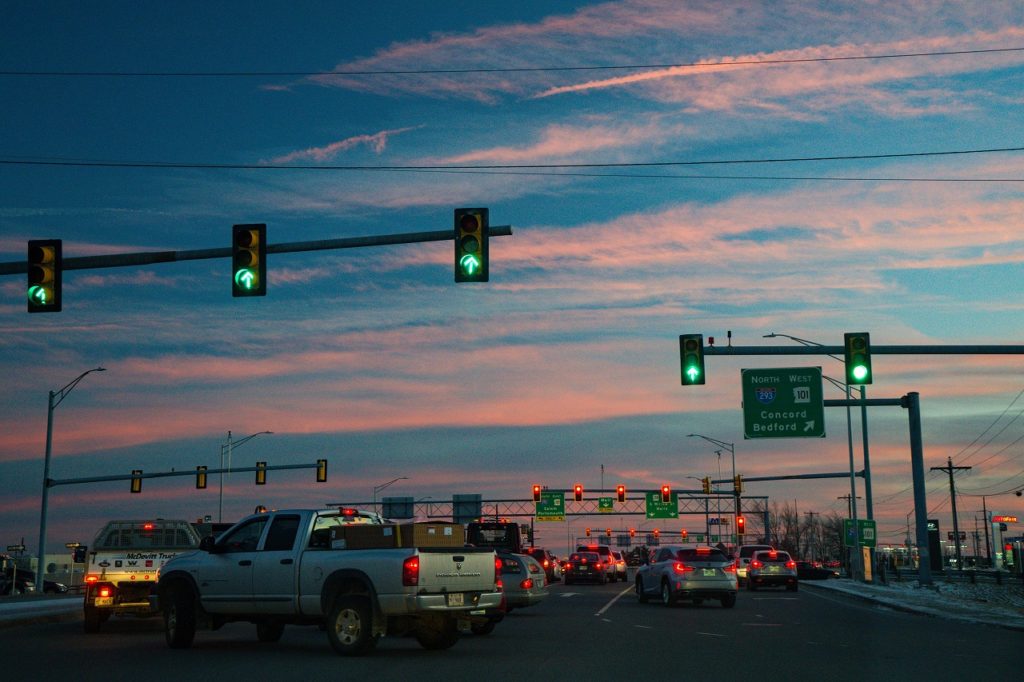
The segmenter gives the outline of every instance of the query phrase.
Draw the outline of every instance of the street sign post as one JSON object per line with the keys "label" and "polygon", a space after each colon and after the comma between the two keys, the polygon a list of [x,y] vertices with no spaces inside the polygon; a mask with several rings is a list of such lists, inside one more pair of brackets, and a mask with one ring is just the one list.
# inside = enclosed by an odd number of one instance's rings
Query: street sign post
{"label": "street sign post", "polygon": [[545,521],[556,522],[565,522],[565,492],[542,491],[540,501],[536,502],[536,520],[539,522]]}
{"label": "street sign post", "polygon": [[663,502],[661,499],[661,492],[646,492],[646,519],[673,519],[678,518],[678,495],[675,491],[671,493],[669,502]]}
{"label": "street sign post", "polygon": [[796,368],[742,369],[741,374],[745,438],[794,438],[825,437],[822,373],[820,366]]}

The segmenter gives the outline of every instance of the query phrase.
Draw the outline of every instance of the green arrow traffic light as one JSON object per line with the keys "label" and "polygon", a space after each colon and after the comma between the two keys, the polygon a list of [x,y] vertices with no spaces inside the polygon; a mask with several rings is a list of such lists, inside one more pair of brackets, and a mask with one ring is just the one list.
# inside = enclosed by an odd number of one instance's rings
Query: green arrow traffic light
{"label": "green arrow traffic light", "polygon": [[703,338],[702,334],[679,335],[682,379],[682,385],[701,385],[705,383],[704,373]]}

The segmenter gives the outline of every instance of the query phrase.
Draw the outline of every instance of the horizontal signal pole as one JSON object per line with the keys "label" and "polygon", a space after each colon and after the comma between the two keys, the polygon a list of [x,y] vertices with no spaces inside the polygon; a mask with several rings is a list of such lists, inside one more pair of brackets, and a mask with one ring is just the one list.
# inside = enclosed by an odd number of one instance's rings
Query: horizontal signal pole
{"label": "horizontal signal pole", "polygon": [[[192,469],[182,471],[160,472],[93,477],[66,479],[47,479],[44,484],[48,487],[64,485],[128,480],[148,478],[161,478],[179,476],[186,476],[195,477],[197,472]],[[208,475],[222,473],[254,472],[258,470],[264,471],[318,468],[318,463],[311,464],[269,465],[265,467],[237,467],[218,469],[209,469],[204,472]]]}
{"label": "horizontal signal pole", "polygon": [[[232,257],[232,247],[174,251],[146,252],[63,258],[61,270],[75,270],[138,266],[171,262]],[[408,233],[273,244],[267,244],[267,254],[316,251],[453,240],[455,231],[450,230]],[[27,272],[27,261],[0,263],[0,275],[23,274]],[[509,236],[513,233],[510,225],[488,227],[488,237]]]}
{"label": "horizontal signal pole", "polygon": [[[1024,345],[881,345],[871,344],[871,355],[888,354],[898,355],[907,354],[915,355],[932,354],[1024,354]],[[704,356],[793,355],[844,355],[845,349],[841,346],[704,346]]]}

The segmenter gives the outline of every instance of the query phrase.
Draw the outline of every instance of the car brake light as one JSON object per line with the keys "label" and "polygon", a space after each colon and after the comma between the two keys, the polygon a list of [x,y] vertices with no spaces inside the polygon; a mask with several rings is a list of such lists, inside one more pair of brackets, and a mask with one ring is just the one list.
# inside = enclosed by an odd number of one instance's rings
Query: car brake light
{"label": "car brake light", "polygon": [[545,559],[543,561],[543,566],[544,568],[548,568],[550,565],[550,564],[549,560]]}
{"label": "car brake light", "polygon": [[419,560],[418,556],[412,556],[405,559],[403,563],[402,574],[402,582],[403,586],[417,586],[419,577]]}
{"label": "car brake light", "polygon": [[105,586],[98,589],[98,596],[104,598],[111,597],[111,591],[110,587]]}
{"label": "car brake light", "polygon": [[501,576],[501,574],[503,563],[502,559],[496,557],[494,563],[494,575],[495,587],[497,591],[503,591],[503,582]]}
{"label": "car brake light", "polygon": [[343,516],[348,517],[353,517],[357,515],[357,510],[353,508],[341,508],[341,512]]}
{"label": "car brake light", "polygon": [[97,582],[99,577],[100,576],[98,576],[94,574],[87,574],[85,577],[85,582],[90,583]]}
{"label": "car brake light", "polygon": [[573,566],[571,562],[566,562],[565,566],[565,570],[567,571],[571,571]]}
{"label": "car brake light", "polygon": [[722,570],[727,573],[737,573],[737,567],[735,561],[725,566]]}
{"label": "car brake light", "polygon": [[777,557],[777,551],[772,549],[769,553],[769,557],[773,560]]}
{"label": "car brake light", "polygon": [[764,565],[761,561],[757,560],[752,560],[750,563],[750,568],[752,568],[756,569],[760,568]]}
{"label": "car brake light", "polygon": [[520,582],[520,589],[532,589],[534,585],[532,578],[527,578]]}
{"label": "car brake light", "polygon": [[711,547],[701,546],[696,548],[697,554],[710,554],[711,552]]}
{"label": "car brake light", "polygon": [[692,566],[689,566],[682,562],[677,562],[673,564],[673,570],[677,573],[685,573],[694,571],[696,569]]}
{"label": "car brake light", "polygon": [[795,561],[791,560],[790,560],[785,563],[787,569],[795,569],[796,565]]}

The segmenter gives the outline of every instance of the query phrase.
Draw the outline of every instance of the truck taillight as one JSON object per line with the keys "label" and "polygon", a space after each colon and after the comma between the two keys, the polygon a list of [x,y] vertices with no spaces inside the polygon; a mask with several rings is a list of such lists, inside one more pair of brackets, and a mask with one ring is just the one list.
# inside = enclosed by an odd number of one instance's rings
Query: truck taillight
{"label": "truck taillight", "polygon": [[405,559],[403,563],[402,576],[402,582],[403,586],[418,586],[419,572],[420,565],[418,556],[412,556]]}
{"label": "truck taillight", "polygon": [[494,576],[495,588],[498,592],[503,590],[503,584],[501,576],[501,572],[503,567],[503,562],[501,558],[496,557],[494,563]]}
{"label": "truck taillight", "polygon": [[112,596],[112,589],[108,586],[104,586],[98,589],[98,596],[105,598]]}

